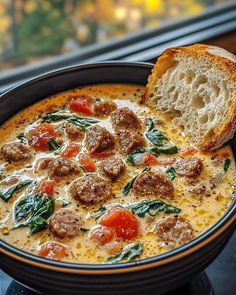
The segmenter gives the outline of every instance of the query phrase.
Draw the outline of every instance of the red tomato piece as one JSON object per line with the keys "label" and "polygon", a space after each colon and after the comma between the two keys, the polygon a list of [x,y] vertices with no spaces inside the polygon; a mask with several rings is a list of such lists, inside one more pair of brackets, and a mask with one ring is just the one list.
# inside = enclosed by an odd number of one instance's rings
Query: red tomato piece
{"label": "red tomato piece", "polygon": [[54,193],[55,182],[52,180],[44,180],[46,181],[42,181],[36,189],[36,193],[40,193],[41,195],[46,194],[49,196],[52,196]]}
{"label": "red tomato piece", "polygon": [[133,239],[137,237],[139,232],[139,224],[137,219],[129,210],[122,208],[114,208],[110,210],[99,220],[100,224],[109,228],[113,229],[116,234],[117,237],[122,239],[123,240],[129,240]]}
{"label": "red tomato piece", "polygon": [[174,159],[168,159],[164,161],[159,161],[154,155],[150,154],[145,154],[143,158],[143,162],[145,166],[157,166],[155,165],[162,166],[168,166],[173,164],[177,161]]}
{"label": "red tomato piece", "polygon": [[46,151],[48,150],[48,141],[57,135],[57,133],[53,126],[51,124],[47,123],[44,123],[30,131],[28,135],[29,137],[29,144],[37,150]]}
{"label": "red tomato piece", "polygon": [[190,156],[193,156],[195,153],[196,155],[197,149],[193,147],[188,147],[186,148],[185,148],[180,152],[182,156],[188,156],[186,157]]}
{"label": "red tomato piece", "polygon": [[72,111],[81,113],[87,115],[91,115],[93,114],[92,107],[93,100],[92,97],[84,95],[79,95],[77,96],[72,98],[71,102],[69,107]]}
{"label": "red tomato piece", "polygon": [[55,260],[60,260],[66,256],[68,255],[68,247],[65,245],[60,243],[54,242],[47,242],[46,244],[42,245],[38,253],[39,256],[50,259]]}
{"label": "red tomato piece", "polygon": [[91,158],[97,159],[100,160],[105,159],[113,155],[114,153],[111,151],[103,151],[105,152],[94,153],[90,153]]}
{"label": "red tomato piece", "polygon": [[88,172],[95,172],[96,170],[96,165],[92,158],[88,155],[84,154],[82,154],[79,159],[79,162],[82,167]]}
{"label": "red tomato piece", "polygon": [[62,157],[67,159],[72,158],[77,156],[81,150],[81,148],[79,144],[75,144],[74,142],[74,144],[70,144],[61,154]]}
{"label": "red tomato piece", "polygon": [[91,231],[90,235],[91,239],[98,243],[100,245],[104,245],[111,241],[115,236],[115,235],[114,231],[110,228],[102,226],[99,226]]}

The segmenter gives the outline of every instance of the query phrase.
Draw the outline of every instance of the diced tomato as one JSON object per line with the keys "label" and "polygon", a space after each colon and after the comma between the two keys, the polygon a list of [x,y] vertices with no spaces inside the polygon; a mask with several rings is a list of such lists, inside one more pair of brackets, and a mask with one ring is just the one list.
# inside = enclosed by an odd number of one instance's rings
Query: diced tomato
{"label": "diced tomato", "polygon": [[69,107],[72,111],[81,113],[87,115],[91,115],[93,114],[92,107],[93,100],[92,97],[84,95],[78,95],[80,96],[73,97],[70,103],[70,105]]}
{"label": "diced tomato", "polygon": [[28,133],[29,143],[31,146],[38,150],[45,151],[49,150],[48,149],[48,141],[57,135],[57,133],[53,126],[51,124],[47,123],[44,123],[39,126],[35,128]]}
{"label": "diced tomato", "polygon": [[46,181],[42,181],[36,189],[36,193],[40,193],[41,195],[46,194],[49,196],[52,196],[54,193],[55,182],[52,180],[44,180]]}
{"label": "diced tomato", "polygon": [[67,159],[75,157],[78,155],[81,149],[80,145],[78,144],[72,143],[74,144],[70,144],[61,154],[62,157]]}
{"label": "diced tomato", "polygon": [[168,166],[174,164],[176,160],[174,159],[168,159],[164,161],[159,161],[154,155],[147,153],[149,154],[145,154],[143,158],[143,162],[145,166]]}
{"label": "diced tomato", "polygon": [[91,239],[98,243],[100,245],[104,245],[111,241],[115,236],[115,232],[110,228],[102,226],[99,226],[91,231],[90,235]]}
{"label": "diced tomato", "polygon": [[79,161],[80,165],[88,172],[95,172],[96,170],[96,165],[94,161],[90,156],[86,154],[82,154],[81,156],[80,154]]}
{"label": "diced tomato", "polygon": [[90,153],[90,157],[95,159],[99,159],[100,160],[105,159],[113,155],[114,153],[111,151],[102,151],[104,152],[94,153]]}
{"label": "diced tomato", "polygon": [[66,256],[68,255],[68,248],[67,246],[60,243],[54,242],[49,242],[43,245],[42,245],[38,253],[39,256],[50,259],[55,260],[60,260]]}
{"label": "diced tomato", "polygon": [[143,159],[144,165],[149,166],[153,166],[157,165],[159,161],[158,161],[154,155],[150,154],[145,154],[147,155],[144,155]]}
{"label": "diced tomato", "polygon": [[183,149],[182,149],[180,153],[181,153],[182,156],[187,156],[185,157],[192,156],[195,154],[196,154],[197,150],[197,149],[193,147],[188,147]]}
{"label": "diced tomato", "polygon": [[122,208],[114,208],[110,210],[99,220],[100,224],[109,228],[113,229],[116,234],[117,237],[122,239],[125,240],[129,240],[133,239],[137,237],[139,232],[139,224],[137,219],[129,210]]}

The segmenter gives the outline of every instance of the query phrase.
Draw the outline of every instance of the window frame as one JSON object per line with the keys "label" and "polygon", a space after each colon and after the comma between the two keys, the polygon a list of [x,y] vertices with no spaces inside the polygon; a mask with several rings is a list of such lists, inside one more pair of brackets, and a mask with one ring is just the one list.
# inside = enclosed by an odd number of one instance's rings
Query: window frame
{"label": "window frame", "polygon": [[157,29],[145,29],[140,32],[129,34],[120,39],[115,39],[102,44],[95,44],[84,47],[75,52],[71,52],[59,55],[32,65],[25,65],[6,72],[0,73],[0,93],[1,93],[17,84],[44,73],[70,66],[87,63],[92,63],[110,60],[139,61],[152,61],[166,49],[172,47],[207,41],[209,39],[236,30],[236,3],[231,3],[222,6],[212,7],[199,15],[181,20],[169,22]]}

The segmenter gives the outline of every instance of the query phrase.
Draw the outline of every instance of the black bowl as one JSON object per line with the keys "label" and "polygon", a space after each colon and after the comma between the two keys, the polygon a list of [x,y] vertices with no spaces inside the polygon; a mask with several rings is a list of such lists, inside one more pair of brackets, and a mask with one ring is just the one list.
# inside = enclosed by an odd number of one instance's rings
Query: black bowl
{"label": "black bowl", "polygon": [[[39,292],[62,294],[134,294],[138,295],[147,292],[159,294],[169,291],[187,282],[195,275],[203,270],[221,251],[232,234],[236,223],[236,203],[233,202],[226,214],[210,229],[191,242],[182,247],[164,254],[135,262],[110,265],[91,265],[59,262],[49,260],[26,253],[0,240],[0,267],[7,273],[22,284]],[[145,85],[152,68],[152,64],[140,63],[114,62],[108,62],[96,64],[77,66],[47,74],[20,85],[3,94],[0,100],[0,124],[5,121],[20,110],[50,95],[80,86],[99,83],[132,83]]]}

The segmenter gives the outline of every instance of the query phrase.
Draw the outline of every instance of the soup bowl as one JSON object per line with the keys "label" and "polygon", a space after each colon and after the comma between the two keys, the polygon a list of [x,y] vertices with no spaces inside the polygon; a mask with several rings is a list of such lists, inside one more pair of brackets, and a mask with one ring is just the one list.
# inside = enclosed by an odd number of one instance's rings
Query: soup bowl
{"label": "soup bowl", "polygon": [[[98,294],[144,294],[150,292],[157,294],[162,294],[184,284],[209,265],[222,250],[235,229],[236,221],[236,204],[235,199],[228,210],[216,224],[189,243],[172,251],[156,256],[133,262],[116,264],[79,264],[48,260],[22,251],[5,242],[0,239],[0,267],[9,275],[22,284],[40,293],[71,294],[81,294],[85,295]],[[99,63],[72,67],[46,74],[19,85],[3,94],[0,99],[0,125],[22,109],[51,95],[77,87],[100,83],[132,83],[144,85],[154,65],[146,63],[112,62]],[[236,141],[232,140],[231,145],[236,152]]]}

